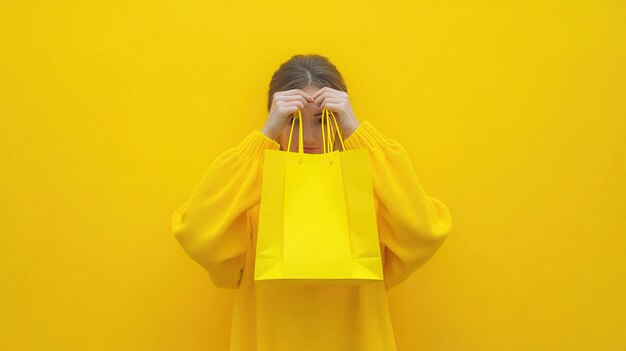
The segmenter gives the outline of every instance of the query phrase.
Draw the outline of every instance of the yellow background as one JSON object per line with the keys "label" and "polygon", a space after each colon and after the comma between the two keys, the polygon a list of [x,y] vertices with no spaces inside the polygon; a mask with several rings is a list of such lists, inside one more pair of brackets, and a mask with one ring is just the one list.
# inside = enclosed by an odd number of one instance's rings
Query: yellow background
{"label": "yellow background", "polygon": [[622,1],[448,1],[444,2],[280,1],[249,2],[155,1],[3,1],[0,7],[0,211],[2,217],[0,350],[227,350],[234,291],[213,288],[206,273],[183,252],[170,232],[170,213],[187,199],[211,160],[265,123],[267,90],[273,71],[295,53],[318,53],[329,57],[343,73],[355,114],[406,146],[425,191],[449,205],[454,221],[453,232],[434,258],[402,285],[388,291],[398,350],[625,350],[626,155],[626,3]]}

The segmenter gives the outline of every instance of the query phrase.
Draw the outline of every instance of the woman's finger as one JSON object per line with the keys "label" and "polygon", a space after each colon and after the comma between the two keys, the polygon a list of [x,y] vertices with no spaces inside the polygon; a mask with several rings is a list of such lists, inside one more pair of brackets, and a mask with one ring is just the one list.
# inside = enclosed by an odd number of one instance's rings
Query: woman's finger
{"label": "woman's finger", "polygon": [[306,100],[304,96],[297,94],[299,95],[292,95],[282,96],[278,96],[275,101],[277,102],[280,101],[300,101],[304,104],[308,103],[310,102]]}
{"label": "woman's finger", "polygon": [[321,106],[323,102],[328,100],[330,99],[342,101],[346,101],[346,99],[342,97],[337,95],[333,95],[327,96],[325,94],[321,96],[320,96],[315,100],[315,104],[316,104],[319,106]]}
{"label": "woman's finger", "polygon": [[320,95],[326,92],[330,91],[334,91],[335,90],[329,87],[322,87],[322,88],[318,90],[313,94],[310,96],[314,99],[318,97]]}
{"label": "woman's finger", "polygon": [[340,104],[333,103],[329,103],[325,105],[326,110],[327,109],[333,111],[336,119],[333,119],[331,115],[329,113],[328,117],[328,121],[332,124],[332,122],[330,121],[336,120],[341,126],[342,120],[342,114],[338,111],[341,111],[342,105]]}
{"label": "woman's finger", "polygon": [[335,90],[333,91],[329,91],[316,95],[316,96],[312,98],[317,102],[326,97],[337,97],[341,98],[346,99],[348,98],[348,94],[342,91]]}
{"label": "woman's finger", "polygon": [[332,103],[336,104],[345,102],[346,100],[342,98],[332,97],[328,97],[323,100],[319,104],[321,108],[325,108],[323,107],[329,104],[327,103]]}
{"label": "woman's finger", "polygon": [[312,101],[311,96],[302,90],[300,89],[292,89],[290,90],[282,91],[275,93],[282,96],[299,95],[303,96],[306,100],[311,101]]}
{"label": "woman's finger", "polygon": [[[293,107],[293,106],[297,107],[301,109],[304,109],[304,105],[303,102],[299,101],[280,101],[277,106],[280,108]],[[293,109],[293,112],[297,111],[295,110],[297,109]],[[288,109],[291,110],[291,108]]]}

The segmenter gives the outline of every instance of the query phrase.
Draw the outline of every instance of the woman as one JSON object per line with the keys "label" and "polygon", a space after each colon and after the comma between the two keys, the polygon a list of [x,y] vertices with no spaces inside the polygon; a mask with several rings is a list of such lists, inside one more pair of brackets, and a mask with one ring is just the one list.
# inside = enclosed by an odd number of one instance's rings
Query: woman
{"label": "woman", "polygon": [[[319,350],[366,350],[387,351],[396,350],[393,330],[388,312],[386,291],[404,280],[433,256],[450,232],[452,223],[447,205],[425,193],[417,179],[408,154],[398,142],[383,135],[368,121],[359,122],[351,109],[346,86],[340,73],[327,58],[319,55],[296,55],[280,66],[271,79],[267,106],[269,114],[262,130],[253,130],[236,146],[225,151],[210,165],[188,201],[172,214],[172,227],[175,237],[186,252],[207,270],[212,281],[216,287],[237,289],[231,332],[230,350],[244,351]],[[368,150],[372,166],[372,176],[384,277],[384,281],[352,286],[309,286],[283,285],[276,281],[254,281],[254,269],[264,154],[267,149],[286,150],[294,111],[300,109],[303,119],[303,144],[307,153],[322,153],[321,112],[325,107],[335,114],[346,149],[364,148]],[[294,133],[290,152],[298,152],[298,133]]]}

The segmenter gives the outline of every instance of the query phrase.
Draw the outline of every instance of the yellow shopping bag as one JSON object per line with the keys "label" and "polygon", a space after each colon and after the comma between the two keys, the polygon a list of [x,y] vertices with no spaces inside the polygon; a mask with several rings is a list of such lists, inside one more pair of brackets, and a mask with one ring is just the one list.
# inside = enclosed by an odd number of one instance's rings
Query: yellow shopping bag
{"label": "yellow shopping bag", "polygon": [[[333,112],[325,108],[322,114],[322,134],[324,142],[324,154],[307,154],[303,153],[302,116],[298,108],[297,115],[299,122],[299,152],[290,152],[295,117],[292,122],[288,150],[265,150],[265,156],[255,262],[254,281],[277,280],[283,282],[307,285],[330,284],[343,284],[354,285],[383,280],[382,264],[377,227],[369,155],[366,149],[345,150],[337,122]],[[334,132],[331,136],[330,115],[332,115],[343,151],[333,151]],[[323,128],[326,118],[326,136]]]}

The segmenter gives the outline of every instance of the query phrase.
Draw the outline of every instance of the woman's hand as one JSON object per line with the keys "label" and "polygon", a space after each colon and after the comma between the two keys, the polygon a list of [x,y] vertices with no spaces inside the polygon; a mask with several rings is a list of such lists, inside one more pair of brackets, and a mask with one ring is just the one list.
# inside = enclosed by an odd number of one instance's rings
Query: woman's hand
{"label": "woman's hand", "polygon": [[347,139],[358,127],[359,123],[352,110],[347,93],[343,91],[336,90],[329,87],[323,87],[316,92],[310,97],[314,99],[314,102],[322,108],[326,108],[332,111],[337,119],[337,123],[339,126],[343,140]]}
{"label": "woman's hand", "polygon": [[275,139],[283,128],[289,121],[292,114],[296,112],[298,108],[302,111],[305,103],[312,103],[313,99],[305,92],[299,89],[293,89],[291,90],[281,91],[273,93],[273,99],[268,118],[262,132],[271,139]]}

